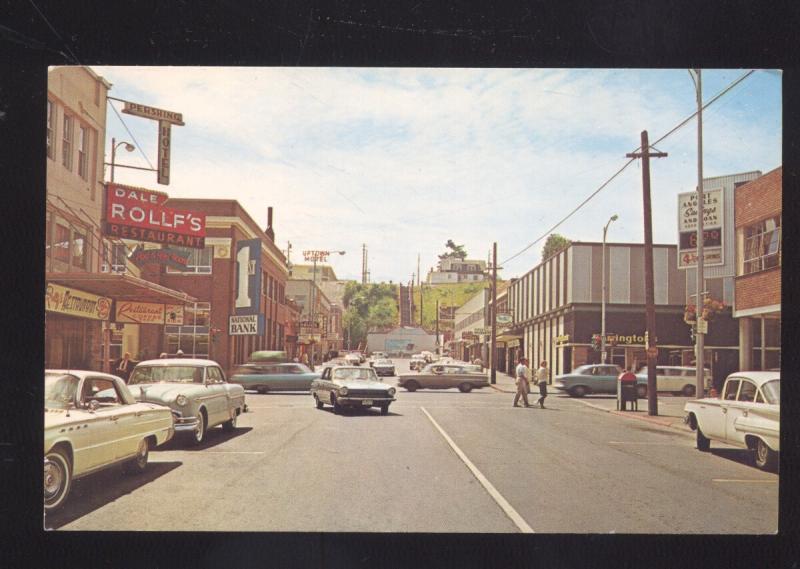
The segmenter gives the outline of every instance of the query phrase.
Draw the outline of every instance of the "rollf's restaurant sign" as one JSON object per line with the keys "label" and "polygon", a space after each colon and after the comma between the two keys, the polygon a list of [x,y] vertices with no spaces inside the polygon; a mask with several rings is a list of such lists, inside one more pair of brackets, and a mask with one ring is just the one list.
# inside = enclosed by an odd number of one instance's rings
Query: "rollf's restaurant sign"
{"label": "rollf's restaurant sign", "polygon": [[163,205],[167,198],[166,194],[146,189],[109,183],[106,189],[106,199],[104,229],[104,235],[118,238],[159,243],[170,245],[202,249],[205,245],[206,217],[204,213],[186,211],[169,208]]}
{"label": "rollf's restaurant sign", "polygon": [[108,320],[111,312],[111,299],[49,282],[46,287],[45,300],[45,307],[47,311],[97,320]]}

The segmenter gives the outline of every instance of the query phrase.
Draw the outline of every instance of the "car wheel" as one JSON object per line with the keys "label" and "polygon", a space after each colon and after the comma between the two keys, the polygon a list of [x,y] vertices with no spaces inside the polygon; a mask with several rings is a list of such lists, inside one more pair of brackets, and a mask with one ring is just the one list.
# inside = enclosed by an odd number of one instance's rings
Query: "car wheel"
{"label": "car wheel", "polygon": [[767,444],[762,440],[758,439],[755,450],[755,465],[762,470],[773,470],[777,464],[778,460],[778,453],[769,448]]}
{"label": "car wheel", "polygon": [[198,412],[198,424],[194,432],[193,444],[198,445],[202,443],[205,437],[206,431],[206,418],[204,413],[202,410]]}
{"label": "car wheel", "polygon": [[573,388],[569,391],[570,395],[577,398],[580,398],[585,396],[587,392],[586,388],[583,386],[577,386]]}
{"label": "car wheel", "polygon": [[148,462],[150,442],[149,439],[142,439],[139,444],[135,458],[125,463],[123,467],[124,471],[129,474],[139,474],[145,471]]}
{"label": "car wheel", "polygon": [[695,395],[696,391],[696,387],[693,385],[688,384],[683,387],[682,392],[681,392],[683,396],[689,397],[693,397]]}
{"label": "car wheel", "polygon": [[236,429],[237,425],[238,417],[238,413],[236,413],[229,421],[225,422],[222,426],[224,431],[230,432]]}
{"label": "car wheel", "polygon": [[706,452],[710,450],[710,440],[702,432],[698,423],[697,427],[696,438],[696,446],[699,451]]}
{"label": "car wheel", "polygon": [[324,403],[318,398],[317,394],[314,394],[315,404],[317,409],[321,409],[324,407]]}
{"label": "car wheel", "polygon": [[412,380],[405,383],[404,386],[407,391],[412,392],[416,391],[419,387],[419,384],[415,381]]}
{"label": "car wheel", "polygon": [[334,413],[339,414],[341,413],[343,409],[341,405],[339,404],[335,394],[331,393],[331,405],[332,403]]}
{"label": "car wheel", "polygon": [[380,411],[381,415],[388,415],[389,406],[387,403],[386,405],[382,405],[380,408]]}
{"label": "car wheel", "polygon": [[69,460],[64,452],[59,449],[51,451],[44,456],[44,504],[46,512],[54,511],[62,506],[68,496],[71,486],[71,468]]}
{"label": "car wheel", "polygon": [[637,385],[636,389],[637,397],[641,399],[647,398],[647,386],[645,385]]}
{"label": "car wheel", "polygon": [[472,385],[468,383],[463,383],[458,386],[458,389],[463,393],[467,393],[471,391],[472,389]]}

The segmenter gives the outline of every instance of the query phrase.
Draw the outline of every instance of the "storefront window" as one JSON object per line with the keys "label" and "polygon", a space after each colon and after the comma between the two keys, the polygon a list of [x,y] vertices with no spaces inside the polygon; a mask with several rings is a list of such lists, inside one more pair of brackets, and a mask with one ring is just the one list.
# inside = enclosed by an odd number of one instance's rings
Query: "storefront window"
{"label": "storefront window", "polygon": [[170,356],[174,356],[180,348],[186,357],[209,358],[210,308],[210,303],[196,303],[192,305],[186,305],[184,313],[184,325],[180,326],[170,325],[165,326],[165,350]]}

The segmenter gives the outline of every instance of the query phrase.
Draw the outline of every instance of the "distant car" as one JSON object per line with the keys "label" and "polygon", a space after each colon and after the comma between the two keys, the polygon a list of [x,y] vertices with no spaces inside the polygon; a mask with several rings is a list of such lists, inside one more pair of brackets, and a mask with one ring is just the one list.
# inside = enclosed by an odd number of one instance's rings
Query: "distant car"
{"label": "distant car", "polygon": [[183,358],[149,360],[140,362],[131,373],[128,387],[137,400],[156,403],[170,407],[174,416],[176,433],[191,435],[191,440],[196,444],[203,443],[207,430],[221,424],[224,430],[235,430],[239,415],[245,410],[245,395],[243,386],[228,383],[220,366],[212,360]]}
{"label": "distant car", "polygon": [[383,359],[388,358],[388,356],[386,352],[380,351],[376,351],[372,352],[371,357],[373,360],[376,359]]}
{"label": "distant car", "polygon": [[[581,397],[592,394],[617,394],[617,379],[622,370],[619,366],[606,364],[588,364],[577,367],[569,373],[558,375],[554,378],[553,387],[557,390],[568,393],[571,397]],[[646,397],[646,379],[643,385],[637,382],[637,395],[641,398]]]}
{"label": "distant car", "polygon": [[322,409],[326,403],[332,405],[335,413],[339,413],[344,407],[353,408],[362,408],[379,407],[382,415],[388,414],[389,405],[395,400],[396,389],[383,383],[372,368],[351,366],[337,366],[324,369],[320,378],[312,382],[311,393],[318,409]]}
{"label": "distant car", "polygon": [[313,380],[320,377],[320,373],[314,372],[307,366],[301,363],[248,363],[237,367],[229,379],[229,383],[241,385],[245,389],[251,389],[263,394],[272,391],[308,391]]}
{"label": "distant car", "polygon": [[347,363],[347,365],[353,365],[357,366],[361,364],[361,359],[359,355],[355,353],[347,353],[344,358]]}
{"label": "distant car", "polygon": [[379,359],[374,361],[371,367],[373,368],[378,376],[395,376],[395,366],[391,360],[387,359]]}
{"label": "distant car", "polygon": [[430,363],[434,360],[434,355],[432,352],[428,351],[422,351],[421,354],[429,364]]}
{"label": "distant car", "polygon": [[690,427],[697,432],[697,448],[701,451],[709,451],[711,439],[752,450],[756,467],[767,470],[773,469],[778,465],[780,448],[780,372],[764,371],[732,373],[726,380],[721,397],[695,399],[685,404],[686,420]]}
{"label": "distant car", "polygon": [[[681,394],[687,397],[691,397],[695,395],[696,391],[696,367],[672,366],[659,366],[656,366],[656,386],[658,392],[670,392],[676,394]],[[642,383],[647,384],[647,368],[643,367],[637,374],[637,383]],[[711,371],[705,368],[704,381],[705,389],[710,390],[712,379]]]}
{"label": "distant car", "polygon": [[139,473],[146,469],[150,450],[169,441],[174,435],[173,417],[169,409],[153,403],[138,403],[121,378],[100,372],[68,370],[45,370],[44,431],[44,506],[46,512],[55,511],[66,502],[73,480],[121,463],[127,473]]}
{"label": "distant car", "polygon": [[424,357],[420,355],[413,355],[409,363],[409,369],[412,370],[420,371],[424,368],[427,363]]}
{"label": "distant car", "polygon": [[400,374],[397,385],[413,392],[420,388],[439,389],[457,388],[461,391],[466,393],[476,388],[482,388],[489,385],[486,375],[480,372],[479,367],[468,364],[454,364],[434,363],[426,366],[419,373],[411,374]]}

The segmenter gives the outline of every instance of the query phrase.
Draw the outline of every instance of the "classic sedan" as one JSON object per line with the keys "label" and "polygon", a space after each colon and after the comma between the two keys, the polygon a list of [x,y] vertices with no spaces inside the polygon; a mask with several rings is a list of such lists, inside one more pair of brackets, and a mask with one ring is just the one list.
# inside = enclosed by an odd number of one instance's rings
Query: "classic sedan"
{"label": "classic sedan", "polygon": [[371,367],[373,368],[378,376],[395,376],[395,366],[393,362],[389,359],[379,359],[374,361]]}
{"label": "classic sedan", "polygon": [[[572,372],[555,376],[553,386],[557,390],[568,393],[572,397],[581,397],[591,394],[617,394],[617,379],[622,370],[619,366],[606,364],[590,364],[577,367]],[[637,378],[637,394],[640,399],[646,397],[646,379]]]}
{"label": "classic sedan", "polygon": [[235,429],[239,415],[246,410],[244,390],[242,386],[228,383],[220,366],[214,360],[178,358],[141,361],[134,369],[129,380],[129,388],[137,400],[156,403],[170,407],[174,416],[176,432],[189,434],[194,444],[202,444],[208,429],[220,425],[227,431]]}
{"label": "classic sedan", "polygon": [[685,404],[686,421],[696,433],[698,451],[708,451],[713,440],[752,450],[756,467],[767,470],[773,470],[778,465],[780,448],[780,373],[768,371],[753,372],[736,372],[727,378],[720,398],[704,398],[690,401]]}
{"label": "classic sedan", "polygon": [[382,415],[388,414],[389,405],[395,400],[394,396],[396,392],[395,388],[385,385],[377,376],[373,368],[350,366],[337,366],[324,369],[321,378],[312,382],[311,393],[318,409],[322,409],[326,403],[332,405],[335,413],[340,413],[343,407],[360,408],[379,407]]}
{"label": "classic sedan", "polygon": [[239,385],[246,389],[251,389],[263,394],[272,391],[309,391],[312,381],[320,377],[320,373],[314,372],[302,363],[271,363],[267,364],[257,363],[249,363],[238,367],[230,377],[228,382]]}
{"label": "classic sedan", "polygon": [[73,480],[121,463],[127,473],[138,473],[144,471],[148,463],[149,450],[170,440],[174,433],[173,417],[170,411],[162,406],[149,403],[138,403],[120,378],[100,372],[65,370],[45,370],[44,473],[44,504],[46,512],[55,511],[66,502]]}
{"label": "classic sedan", "polygon": [[486,374],[480,371],[479,366],[468,364],[449,364],[435,363],[427,366],[418,373],[412,374],[400,374],[398,382],[399,386],[413,392],[420,388],[445,389],[457,387],[460,391],[465,393],[470,391],[474,388],[482,388],[489,385]]}

